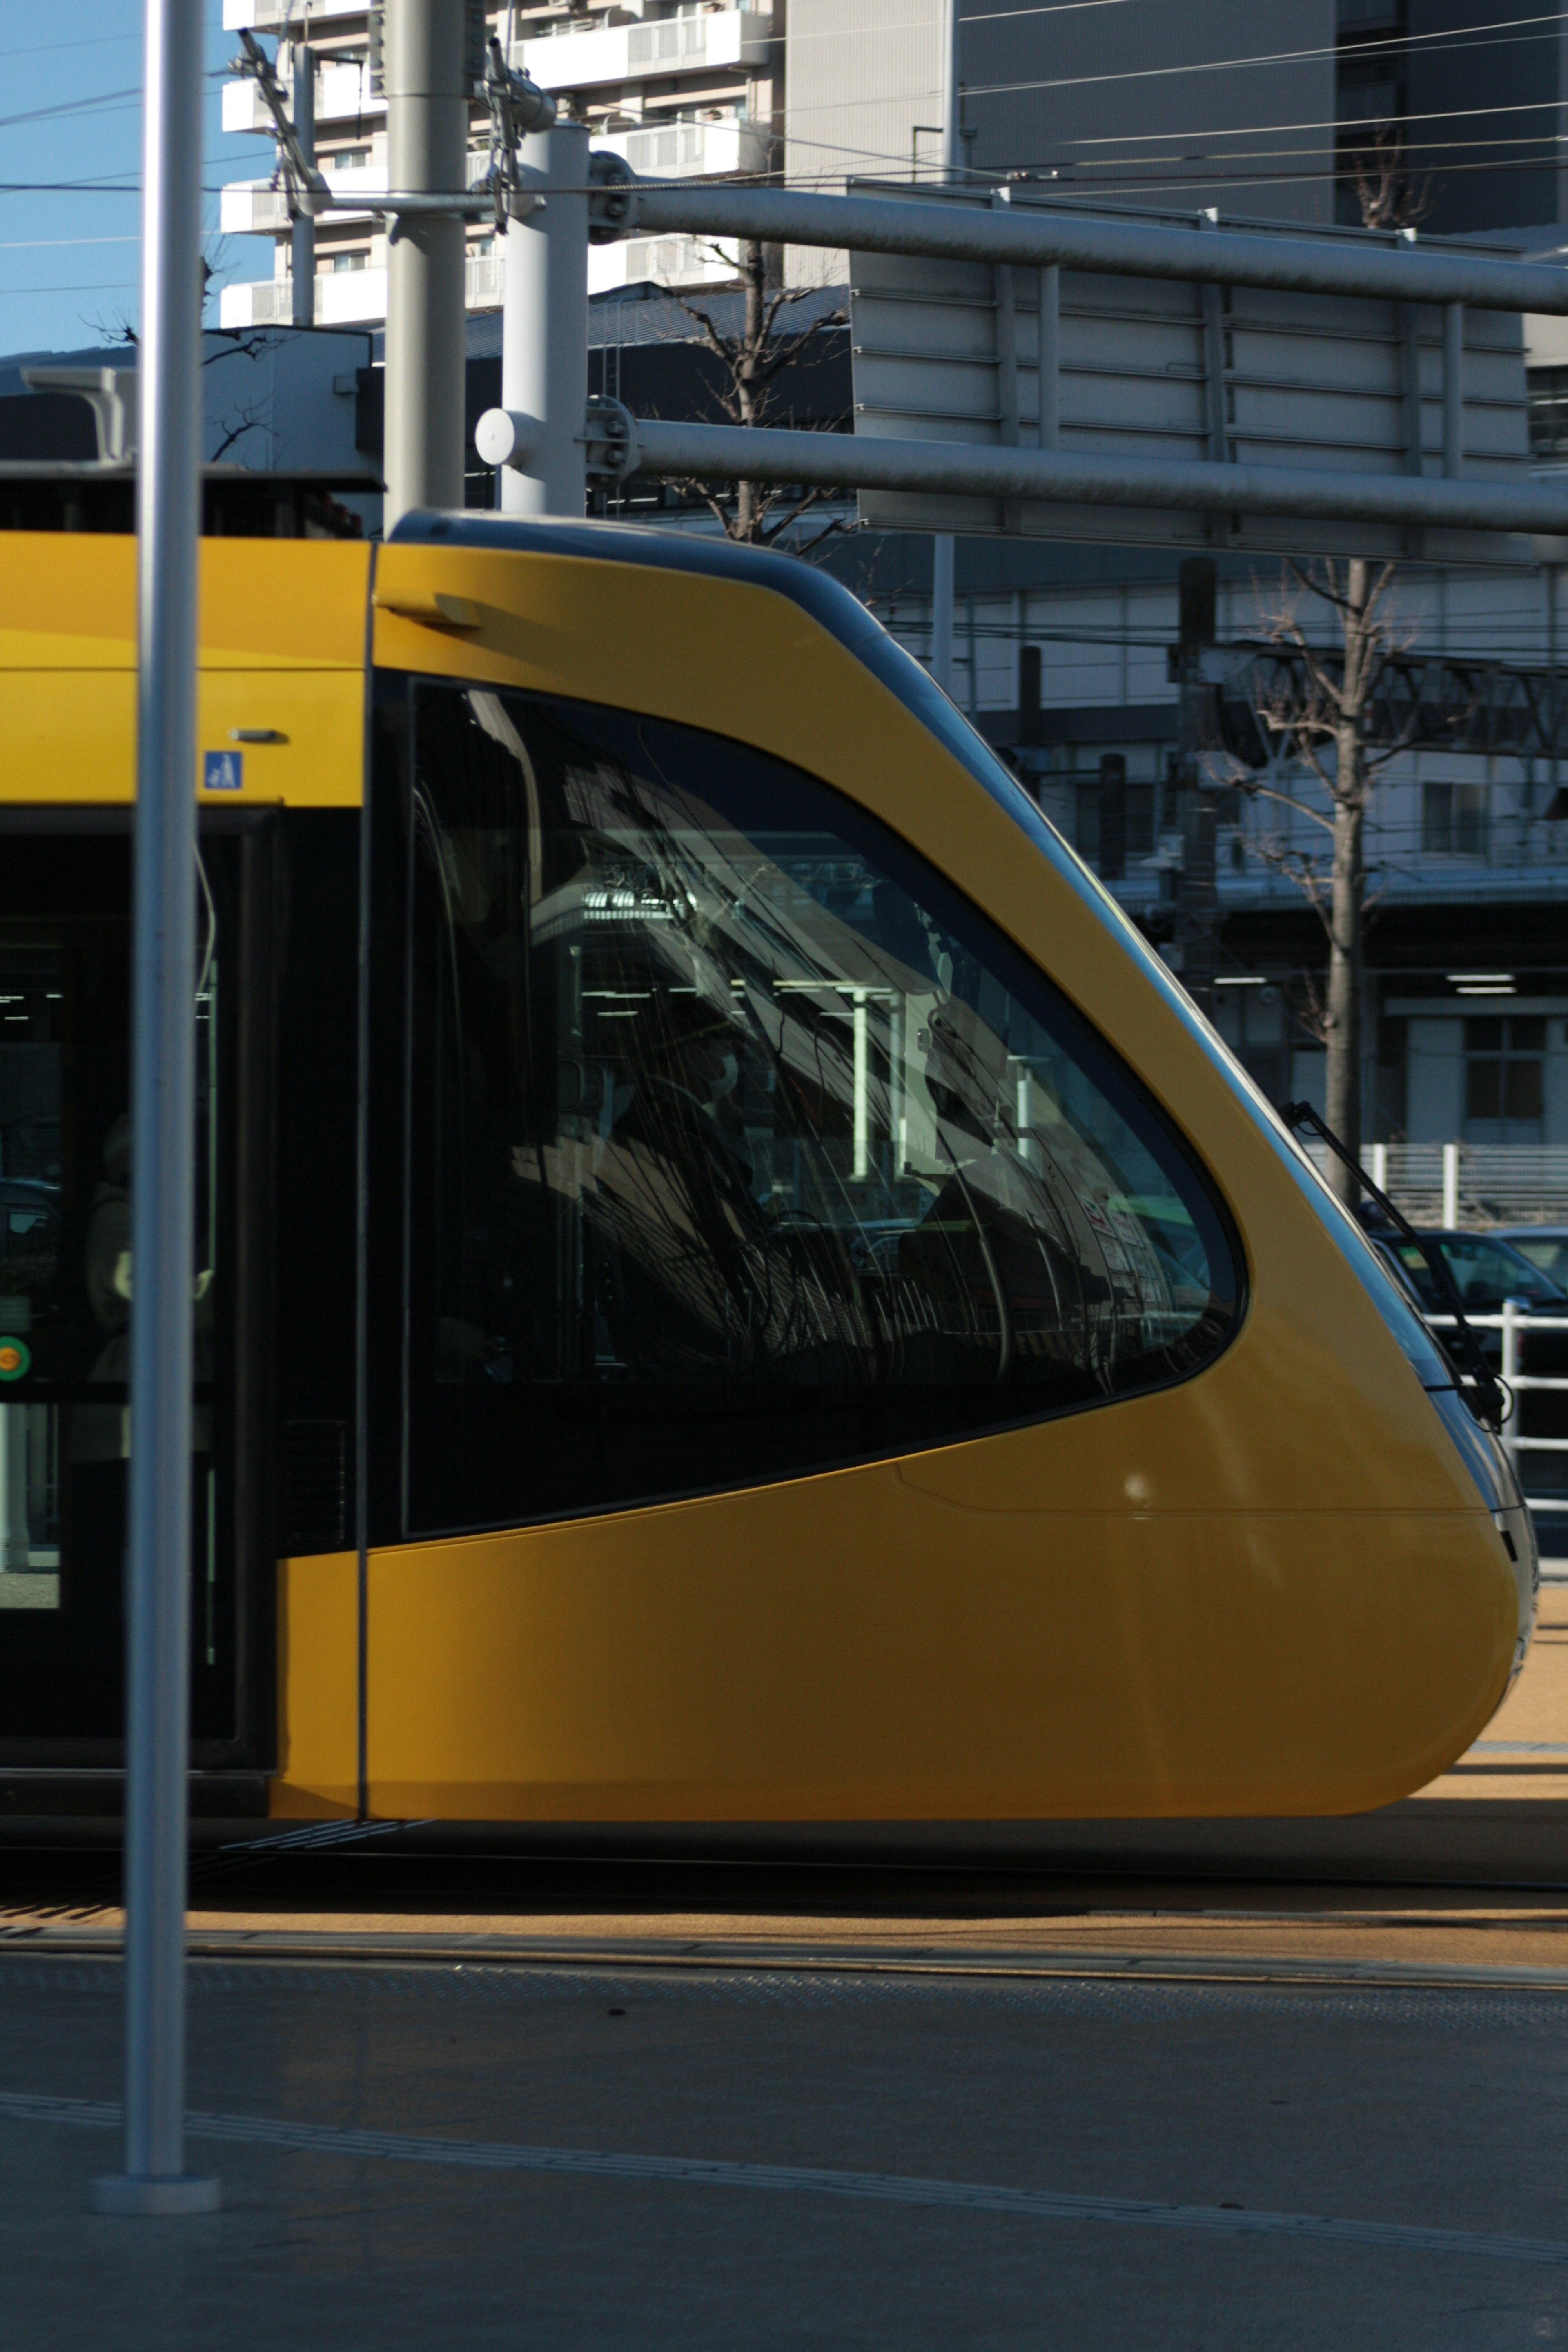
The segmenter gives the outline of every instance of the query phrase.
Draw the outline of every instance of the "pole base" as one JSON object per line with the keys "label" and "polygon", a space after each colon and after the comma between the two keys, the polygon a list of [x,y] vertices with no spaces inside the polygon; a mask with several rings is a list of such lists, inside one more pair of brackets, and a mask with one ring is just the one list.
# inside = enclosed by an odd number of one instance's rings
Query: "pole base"
{"label": "pole base", "polygon": [[128,2217],[181,2217],[218,2211],[222,2202],[218,2178],[185,2175],[163,2177],[114,2175],[98,2177],[92,2181],[89,2195],[89,2210],[100,2214]]}

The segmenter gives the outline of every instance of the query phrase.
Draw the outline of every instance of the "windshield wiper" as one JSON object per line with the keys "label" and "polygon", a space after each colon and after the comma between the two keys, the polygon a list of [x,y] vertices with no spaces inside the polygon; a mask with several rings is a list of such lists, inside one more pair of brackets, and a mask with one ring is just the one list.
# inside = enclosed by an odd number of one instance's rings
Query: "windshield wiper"
{"label": "windshield wiper", "polygon": [[1468,1321],[1449,1267],[1437,1241],[1414,1228],[1389,1197],[1370,1178],[1352,1153],[1310,1102],[1297,1102],[1281,1105],[1280,1115],[1289,1129],[1314,1132],[1353,1174],[1360,1185],[1384,1213],[1392,1224],[1419,1251],[1440,1292],[1448,1300],[1458,1344],[1474,1379],[1483,1418],[1497,1431],[1507,1417],[1510,1399],[1487,1359],[1474,1329]]}

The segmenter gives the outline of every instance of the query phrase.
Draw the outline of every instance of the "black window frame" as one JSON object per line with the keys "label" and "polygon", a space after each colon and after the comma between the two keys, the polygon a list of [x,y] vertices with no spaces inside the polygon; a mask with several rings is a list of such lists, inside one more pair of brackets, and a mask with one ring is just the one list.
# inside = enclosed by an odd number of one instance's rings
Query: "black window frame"
{"label": "black window frame", "polygon": [[[1012,1411],[910,1440],[903,1436],[700,1481],[680,1479],[504,1514],[431,1519],[414,1508],[410,1286],[416,1238],[408,1139],[414,1117],[412,963],[405,943],[415,871],[412,853],[414,740],[418,696],[430,689],[461,696],[479,687],[510,695],[522,690],[445,676],[378,668],[373,683],[370,860],[375,878],[371,978],[373,1009],[371,1130],[374,1163],[384,1167],[396,1135],[402,1175],[396,1216],[386,1198],[371,1205],[371,1541],[423,1542],[584,1518],[818,1475],[1002,1434],[1176,1387],[1219,1360],[1244,1325],[1249,1297],[1246,1251],[1223,1189],[1168,1111],[1053,980],[919,850],[840,788],[815,776],[807,780],[842,807],[849,822],[887,839],[967,911],[968,917],[1063,1005],[1085,1048],[1080,1066],[1111,1102],[1124,1095],[1158,1132],[1162,1149],[1181,1161],[1211,1223],[1204,1235],[1217,1270],[1227,1265],[1232,1278],[1229,1299],[1215,1298],[1224,1332],[1198,1362],[1134,1386],[1035,1410]],[[754,758],[772,757],[710,730],[693,730]],[[564,705],[568,698],[539,696],[540,701]]]}

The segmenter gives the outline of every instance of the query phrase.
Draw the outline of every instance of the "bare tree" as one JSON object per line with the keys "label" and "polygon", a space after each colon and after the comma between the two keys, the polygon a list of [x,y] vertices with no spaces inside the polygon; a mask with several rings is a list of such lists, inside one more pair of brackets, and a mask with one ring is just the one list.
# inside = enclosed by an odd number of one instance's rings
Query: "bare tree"
{"label": "bare tree", "polygon": [[[1341,642],[1333,657],[1310,642],[1300,623],[1299,603],[1284,595],[1265,624],[1268,639],[1295,656],[1255,705],[1259,726],[1297,765],[1317,778],[1328,798],[1328,811],[1231,762],[1228,779],[1251,796],[1284,805],[1327,833],[1326,856],[1300,850],[1279,834],[1254,835],[1252,851],[1296,881],[1322,921],[1329,949],[1326,985],[1306,977],[1294,1003],[1296,1017],[1326,1048],[1326,1120],[1358,1160],[1362,1146],[1365,931],[1368,909],[1364,835],[1378,773],[1408,747],[1408,735],[1370,749],[1372,710],[1390,654],[1405,645],[1391,626],[1390,598],[1395,567],[1353,558],[1289,569],[1300,588],[1330,604]],[[1403,141],[1393,124],[1373,125],[1369,143],[1351,156],[1363,227],[1412,227],[1433,208],[1430,177],[1415,178],[1406,170]],[[1360,1190],[1351,1171],[1331,1156],[1328,1181],[1352,1206]]]}
{"label": "bare tree", "polygon": [[[677,305],[700,328],[700,342],[720,362],[719,404],[731,424],[754,428],[770,422],[781,404],[781,379],[793,365],[811,363],[814,340],[823,329],[846,322],[841,310],[797,330],[784,331],[780,322],[813,289],[784,288],[772,278],[766,247],[752,240],[740,245],[738,272],[744,299],[738,331],[726,332],[708,306],[677,293]],[[729,487],[713,482],[689,482],[680,485],[702,498],[731,540],[767,547],[794,531],[805,516],[835,494],[819,487],[790,493],[780,486],[738,481]],[[804,553],[843,527],[833,519],[812,537]]]}
{"label": "bare tree", "polygon": [[[1283,835],[1256,832],[1249,845],[1254,854],[1297,882],[1323,924],[1328,948],[1327,981],[1321,992],[1310,983],[1298,1014],[1326,1046],[1326,1118],[1354,1157],[1359,1157],[1363,1132],[1362,1076],[1364,993],[1364,936],[1368,908],[1365,834],[1378,775],[1408,747],[1409,731],[1371,749],[1373,709],[1389,658],[1408,642],[1394,622],[1389,601],[1395,567],[1355,558],[1290,567],[1299,591],[1265,615],[1265,642],[1289,655],[1253,706],[1260,727],[1289,761],[1318,781],[1328,808],[1288,788],[1276,760],[1265,779],[1234,761],[1226,762],[1225,780],[1253,799],[1285,807],[1328,836],[1318,853],[1299,849]],[[1340,643],[1331,651],[1313,640],[1303,625],[1300,599],[1303,591],[1329,604]],[[1351,1171],[1331,1161],[1330,1181],[1342,1198],[1353,1202],[1356,1188]]]}
{"label": "bare tree", "polygon": [[1363,226],[1374,228],[1413,227],[1432,212],[1434,201],[1430,173],[1416,177],[1406,170],[1403,140],[1394,124],[1381,121],[1373,127],[1370,145],[1354,152],[1350,158]]}

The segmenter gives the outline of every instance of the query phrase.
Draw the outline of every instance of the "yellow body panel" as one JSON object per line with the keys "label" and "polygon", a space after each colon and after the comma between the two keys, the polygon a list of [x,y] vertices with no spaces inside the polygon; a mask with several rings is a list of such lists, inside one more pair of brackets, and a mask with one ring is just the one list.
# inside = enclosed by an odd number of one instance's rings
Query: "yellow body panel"
{"label": "yellow body panel", "polygon": [[[904,708],[801,608],[759,587],[563,558],[393,545],[380,559],[374,640],[377,663],[597,699],[701,724],[766,749],[844,789],[906,837],[1005,929],[1113,1040],[1220,1179],[1245,1240],[1251,1295],[1244,1328],[1216,1364],[1176,1388],[883,1465],[640,1512],[375,1554],[371,1564],[368,1731],[373,1802],[379,1811],[586,1819],[979,1818],[1348,1811],[1389,1801],[1441,1770],[1485,1723],[1507,1683],[1519,1628],[1516,1582],[1491,1518],[1378,1312],[1258,1124],[1116,935],[1019,835],[1015,824]],[[437,599],[479,625],[460,630],[407,617]]]}
{"label": "yellow body panel", "polygon": [[1517,1630],[1511,1582],[1477,1575],[1476,1530],[1465,1516],[1014,1514],[980,1524],[916,1496],[889,1465],[735,1497],[372,1556],[368,1712],[372,1808],[382,1814],[614,1822],[966,1820],[1346,1811],[1394,1800],[1436,1774],[1494,1707]]}
{"label": "yellow body panel", "polygon": [[285,1559],[279,1567],[279,1769],[269,1789],[270,1812],[280,1817],[322,1818],[354,1813],[358,1798],[358,1562],[353,1553]]}
{"label": "yellow body panel", "polygon": [[[741,1492],[485,1536],[379,1549],[370,1559],[368,1750],[373,1806],[385,1813],[612,1820],[954,1819],[1347,1811],[1391,1801],[1436,1773],[1476,1735],[1506,1685],[1520,1626],[1515,1576],[1482,1499],[1373,1303],[1258,1118],[1152,978],[1121,917],[1104,919],[892,694],[801,607],[764,587],[618,563],[605,560],[395,543],[378,553],[373,642],[378,664],[608,702],[735,736],[838,786],[910,842],[1061,985],[1151,1088],[1222,1186],[1244,1241],[1250,1296],[1243,1326],[1218,1361],[1177,1387],[906,1458]],[[203,747],[225,748],[229,728],[275,728],[288,741],[247,749],[247,799],[351,804],[359,797],[369,551],[319,543],[214,541],[203,548]],[[0,582],[0,794],[26,800],[129,797],[133,587],[130,542],[37,537]],[[353,1559],[289,1561],[282,1570],[279,1812],[338,1811],[355,1800],[357,1609]]]}
{"label": "yellow body panel", "polygon": [[[201,565],[197,798],[219,805],[358,806],[363,794],[365,632],[371,551],[355,543],[204,541]],[[126,803],[134,799],[135,660],[134,542],[127,539],[43,533],[7,535],[7,562],[0,574],[0,714],[5,743],[0,800],[60,803]],[[245,761],[243,791],[206,793],[200,784],[202,751],[237,750]],[[235,730],[268,732],[279,740],[236,744]]]}

